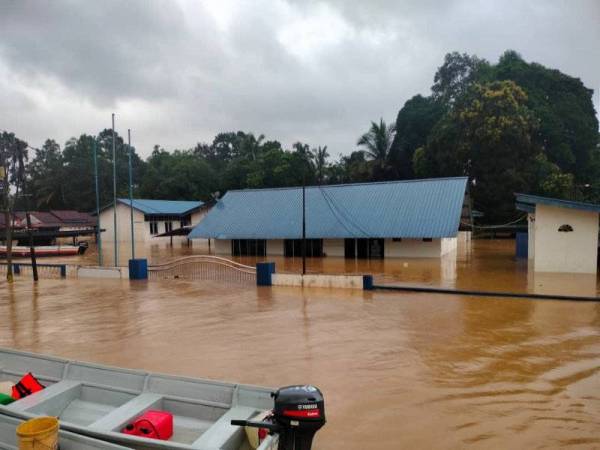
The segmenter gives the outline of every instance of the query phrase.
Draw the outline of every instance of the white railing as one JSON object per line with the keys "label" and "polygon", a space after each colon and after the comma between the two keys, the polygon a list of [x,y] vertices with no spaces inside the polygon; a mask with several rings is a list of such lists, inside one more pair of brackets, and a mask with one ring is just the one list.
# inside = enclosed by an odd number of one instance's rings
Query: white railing
{"label": "white railing", "polygon": [[256,270],[254,267],[245,265],[225,258],[207,255],[194,255],[176,259],[165,263],[148,266],[148,275],[149,279],[179,279],[210,280],[230,282],[256,282]]}

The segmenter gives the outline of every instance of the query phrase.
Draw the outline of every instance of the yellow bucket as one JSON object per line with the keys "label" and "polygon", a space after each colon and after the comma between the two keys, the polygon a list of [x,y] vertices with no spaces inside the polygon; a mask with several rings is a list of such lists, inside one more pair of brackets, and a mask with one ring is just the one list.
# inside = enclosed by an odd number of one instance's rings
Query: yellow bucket
{"label": "yellow bucket", "polygon": [[53,417],[39,417],[27,421],[21,424],[17,427],[16,432],[18,439],[18,446],[19,450],[58,450],[58,438],[59,422],[57,418]]}

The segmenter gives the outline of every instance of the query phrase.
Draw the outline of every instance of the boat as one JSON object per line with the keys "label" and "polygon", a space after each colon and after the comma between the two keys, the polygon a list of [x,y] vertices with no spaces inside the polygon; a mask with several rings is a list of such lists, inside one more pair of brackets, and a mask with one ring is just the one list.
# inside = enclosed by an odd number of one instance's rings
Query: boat
{"label": "boat", "polygon": [[[59,430],[59,442],[60,450],[131,450],[126,447],[62,430]],[[16,434],[16,428],[23,421],[10,416],[0,415],[0,449],[5,450],[19,450]]]}
{"label": "boat", "polygon": [[[245,427],[240,425],[269,410],[277,411],[277,392],[269,388],[168,375],[107,366],[0,348],[0,381],[18,382],[26,373],[32,373],[46,388],[6,405],[0,405],[0,414],[26,419],[41,416],[54,416],[59,418],[61,429],[139,450],[162,449],[206,450],[251,450]],[[173,414],[173,436],[166,441],[122,433],[126,426],[148,410],[160,410]],[[280,425],[264,423],[264,427],[271,431],[261,442],[257,450],[276,450],[281,435],[287,440],[291,432],[282,429]],[[316,405],[316,388],[310,387],[312,405],[301,405],[290,413],[295,431],[299,433],[298,421],[302,422],[302,416],[314,417]],[[318,423],[325,424],[323,404],[321,395]],[[294,401],[305,386],[294,392]],[[249,421],[248,426],[258,426]],[[318,422],[311,422],[310,428]]]}
{"label": "boat", "polygon": [[[88,246],[86,242],[82,242],[77,245],[68,245],[46,246],[35,246],[34,249],[36,257],[59,256],[73,256],[81,254],[84,254]],[[29,246],[12,246],[12,257],[31,257],[31,250]],[[7,247],[4,245],[0,245],[0,256],[6,257],[7,252]]]}

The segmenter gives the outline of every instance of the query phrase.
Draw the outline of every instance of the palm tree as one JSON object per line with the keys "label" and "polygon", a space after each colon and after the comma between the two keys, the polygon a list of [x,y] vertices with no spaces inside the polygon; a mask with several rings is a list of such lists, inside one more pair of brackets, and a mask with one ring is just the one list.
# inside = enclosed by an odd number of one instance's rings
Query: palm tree
{"label": "palm tree", "polygon": [[[12,241],[13,215],[13,208],[15,200],[19,195],[22,190],[25,179],[25,162],[28,156],[27,147],[27,143],[15,137],[14,133],[2,132],[0,135],[0,174],[3,178],[2,183],[4,198],[4,219],[6,236],[7,282],[13,282],[12,263]],[[10,186],[11,182],[16,188],[16,194],[10,195]]]}
{"label": "palm tree", "polygon": [[327,146],[322,147],[320,146],[312,150],[315,168],[317,180],[318,184],[322,184],[324,180],[324,173],[327,166],[327,158],[330,156],[327,151]]}
{"label": "palm tree", "polygon": [[389,157],[390,150],[395,133],[395,125],[392,124],[388,126],[381,117],[379,124],[372,122],[369,131],[361,136],[357,141],[357,145],[363,147],[368,157],[374,161],[382,170],[387,165]]}

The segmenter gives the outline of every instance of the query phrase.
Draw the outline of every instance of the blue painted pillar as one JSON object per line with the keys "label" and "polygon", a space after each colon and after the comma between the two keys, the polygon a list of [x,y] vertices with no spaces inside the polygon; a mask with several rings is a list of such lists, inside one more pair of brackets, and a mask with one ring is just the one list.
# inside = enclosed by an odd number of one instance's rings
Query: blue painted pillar
{"label": "blue painted pillar", "polygon": [[363,290],[373,290],[373,276],[371,275],[363,275]]}
{"label": "blue painted pillar", "polygon": [[263,263],[256,263],[256,276],[257,286],[272,286],[272,276],[275,272],[275,262],[265,262]]}
{"label": "blue painted pillar", "polygon": [[515,247],[516,245],[515,253],[517,258],[528,258],[528,233],[524,232],[517,232],[516,234]]}
{"label": "blue painted pillar", "polygon": [[147,259],[129,259],[129,279],[134,280],[144,280],[148,278]]}

